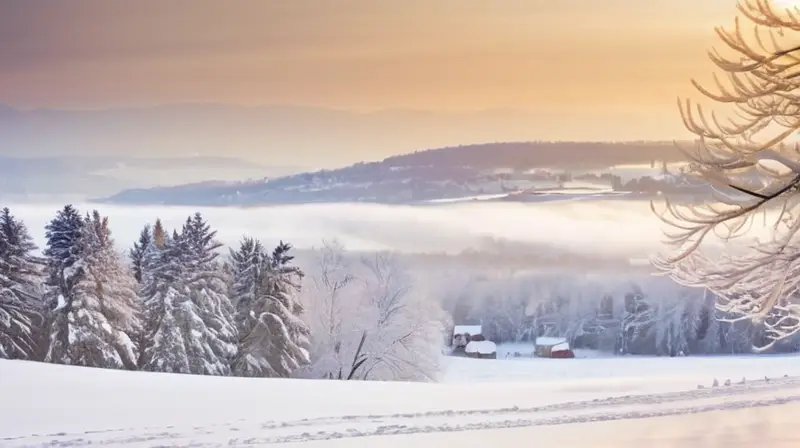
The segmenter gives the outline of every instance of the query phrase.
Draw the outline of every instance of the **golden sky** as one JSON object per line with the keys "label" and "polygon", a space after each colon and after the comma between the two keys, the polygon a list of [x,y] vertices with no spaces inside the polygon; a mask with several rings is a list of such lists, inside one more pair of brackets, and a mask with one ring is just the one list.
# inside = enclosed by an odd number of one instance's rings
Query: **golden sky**
{"label": "golden sky", "polygon": [[712,26],[733,23],[733,0],[268,0],[208,1],[204,0],[138,1],[71,0],[54,3],[42,0],[8,0],[0,3],[0,101],[19,107],[92,108],[184,102],[218,102],[240,104],[296,104],[356,110],[411,108],[438,111],[462,111],[495,108],[568,111],[578,108],[587,111],[638,109],[648,113],[675,113],[675,96],[690,92],[689,78],[712,72],[704,52],[712,42]]}

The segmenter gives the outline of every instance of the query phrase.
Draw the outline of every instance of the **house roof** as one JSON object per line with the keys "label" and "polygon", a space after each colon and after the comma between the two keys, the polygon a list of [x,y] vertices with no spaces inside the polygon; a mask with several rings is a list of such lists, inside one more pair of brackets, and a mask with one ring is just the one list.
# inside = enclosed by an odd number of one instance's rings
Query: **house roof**
{"label": "house roof", "polygon": [[465,348],[465,353],[475,353],[488,355],[496,352],[497,348],[496,344],[490,341],[470,341]]}

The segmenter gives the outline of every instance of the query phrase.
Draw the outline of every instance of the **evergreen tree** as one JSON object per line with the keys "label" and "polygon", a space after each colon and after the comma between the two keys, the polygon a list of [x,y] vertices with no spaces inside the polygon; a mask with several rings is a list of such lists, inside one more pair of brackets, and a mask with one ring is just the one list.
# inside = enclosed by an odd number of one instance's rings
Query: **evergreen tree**
{"label": "evergreen tree", "polygon": [[130,272],[125,269],[120,256],[116,253],[107,220],[96,211],[82,219],[73,207],[67,205],[47,227],[48,246],[45,251],[48,261],[50,293],[49,347],[45,358],[48,362],[106,368],[135,368],[136,348],[131,339],[139,329],[139,323],[134,280]]}
{"label": "evergreen tree", "polygon": [[216,231],[212,231],[209,224],[206,222],[200,213],[195,213],[195,215],[188,217],[182,229],[181,235],[181,241],[184,243],[186,260],[191,266],[203,270],[215,271],[218,266],[216,260],[218,256],[217,250],[222,247],[222,244],[216,240]]}
{"label": "evergreen tree", "polygon": [[138,283],[142,284],[142,267],[145,254],[152,242],[153,238],[153,232],[149,224],[143,228],[140,234],[139,240],[135,242],[133,248],[129,251],[129,255],[135,279]]}
{"label": "evergreen tree", "polygon": [[68,315],[72,313],[73,289],[82,273],[80,259],[80,241],[84,222],[77,210],[71,205],[66,205],[45,228],[46,232],[47,245],[43,253],[47,260],[46,274],[47,278],[46,306],[49,313],[48,320],[47,352],[45,356],[45,361],[52,362],[70,362],[64,354],[68,352],[71,339],[70,334]]}
{"label": "evergreen tree", "polygon": [[32,254],[37,248],[23,222],[16,220],[7,207],[0,211],[0,358],[21,359],[34,359],[37,355],[37,344],[42,323],[40,289],[42,260]]}
{"label": "evergreen tree", "polygon": [[165,244],[165,240],[167,236],[164,228],[160,219],[157,219],[154,225],[152,232],[152,239],[155,246],[159,248],[163,248]]}
{"label": "evergreen tree", "polygon": [[145,336],[139,363],[141,369],[151,371],[177,373],[192,373],[186,346],[192,343],[189,324],[192,320],[188,314],[192,306],[188,301],[188,295],[185,284],[186,275],[181,260],[180,244],[175,235],[171,238],[162,232],[161,243],[152,245],[145,255],[143,282],[141,293],[144,299]]}
{"label": "evergreen tree", "polygon": [[239,250],[230,249],[228,268],[232,275],[231,300],[237,311],[237,316],[240,305],[248,309],[256,294],[259,281],[263,276],[263,270],[269,267],[270,261],[260,241],[250,237],[246,237],[241,240]]}
{"label": "evergreen tree", "polygon": [[108,218],[100,216],[99,212],[94,210],[91,217],[87,216],[83,235],[87,261],[86,276],[78,285],[78,289],[90,302],[95,301],[102,311],[102,317],[107,321],[100,326],[108,333],[104,335],[118,353],[124,367],[128,369],[134,369],[136,365],[138,346],[131,341],[138,340],[141,330],[141,302],[137,293],[137,284],[133,273],[124,263],[122,257],[115,249],[115,244],[108,226]]}
{"label": "evergreen tree", "polygon": [[199,213],[187,219],[180,233],[174,232],[172,238],[164,240],[164,248],[153,252],[155,256],[147,264],[146,284],[143,290],[147,312],[147,327],[149,343],[142,359],[142,368],[147,370],[212,375],[226,375],[230,373],[230,362],[236,352],[236,330],[232,320],[233,311],[222,271],[216,260],[218,255],[215,251],[222,245],[215,240],[215,234]]}
{"label": "evergreen tree", "polygon": [[224,275],[218,261],[218,249],[223,245],[216,240],[216,232],[212,230],[199,212],[188,219],[182,231],[180,240],[183,242],[185,261],[191,274],[187,285],[201,323],[205,330],[200,338],[203,344],[202,350],[198,344],[191,347],[196,353],[195,358],[204,360],[202,364],[204,373],[226,375],[230,373],[230,363],[236,352],[237,333],[233,320],[233,309]]}
{"label": "evergreen tree", "polygon": [[301,306],[295,299],[294,294],[299,288],[297,281],[303,274],[298,268],[289,264],[293,258],[288,253],[292,246],[281,242],[271,256],[266,252],[260,242],[251,238],[244,238],[237,252],[231,251],[231,259],[234,272],[234,298],[236,305],[236,321],[240,336],[238,353],[233,364],[234,374],[238,376],[261,377],[289,377],[293,371],[309,362],[309,329],[299,317],[303,310]]}

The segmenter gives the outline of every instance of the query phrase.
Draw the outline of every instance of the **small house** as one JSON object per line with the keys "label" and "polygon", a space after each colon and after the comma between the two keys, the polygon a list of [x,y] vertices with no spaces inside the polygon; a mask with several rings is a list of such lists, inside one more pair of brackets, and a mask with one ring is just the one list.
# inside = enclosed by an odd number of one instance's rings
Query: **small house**
{"label": "small house", "polygon": [[537,357],[550,358],[574,358],[574,355],[566,338],[558,337],[537,337],[535,344],[535,354]]}
{"label": "small house", "polygon": [[472,339],[467,345],[464,350],[467,357],[486,359],[497,359],[497,347],[494,342],[486,340],[480,335]]}
{"label": "small house", "polygon": [[451,344],[453,349],[452,354],[456,356],[465,356],[475,358],[483,358],[496,359],[497,348],[495,343],[487,340],[482,336],[482,325],[456,325],[453,331],[453,335]]}
{"label": "small house", "polygon": [[482,325],[455,325],[453,332],[453,337],[451,343],[454,349],[464,349],[471,340],[473,336],[481,335],[482,331]]}

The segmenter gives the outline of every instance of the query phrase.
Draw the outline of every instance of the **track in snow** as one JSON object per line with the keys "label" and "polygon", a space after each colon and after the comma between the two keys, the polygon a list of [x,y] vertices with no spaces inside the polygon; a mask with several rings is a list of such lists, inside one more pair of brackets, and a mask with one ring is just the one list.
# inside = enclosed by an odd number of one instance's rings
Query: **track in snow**
{"label": "track in snow", "polygon": [[0,439],[0,445],[11,447],[76,447],[92,445],[121,446],[187,446],[196,447],[247,446],[348,438],[499,429],[645,418],[777,405],[800,401],[800,378],[783,378],[769,381],[758,381],[721,387],[660,394],[633,395],[524,408],[517,407],[488,409],[435,411],[431,412],[370,415],[352,415],[284,421],[241,421],[210,426],[187,427],[133,428],[26,436]]}

